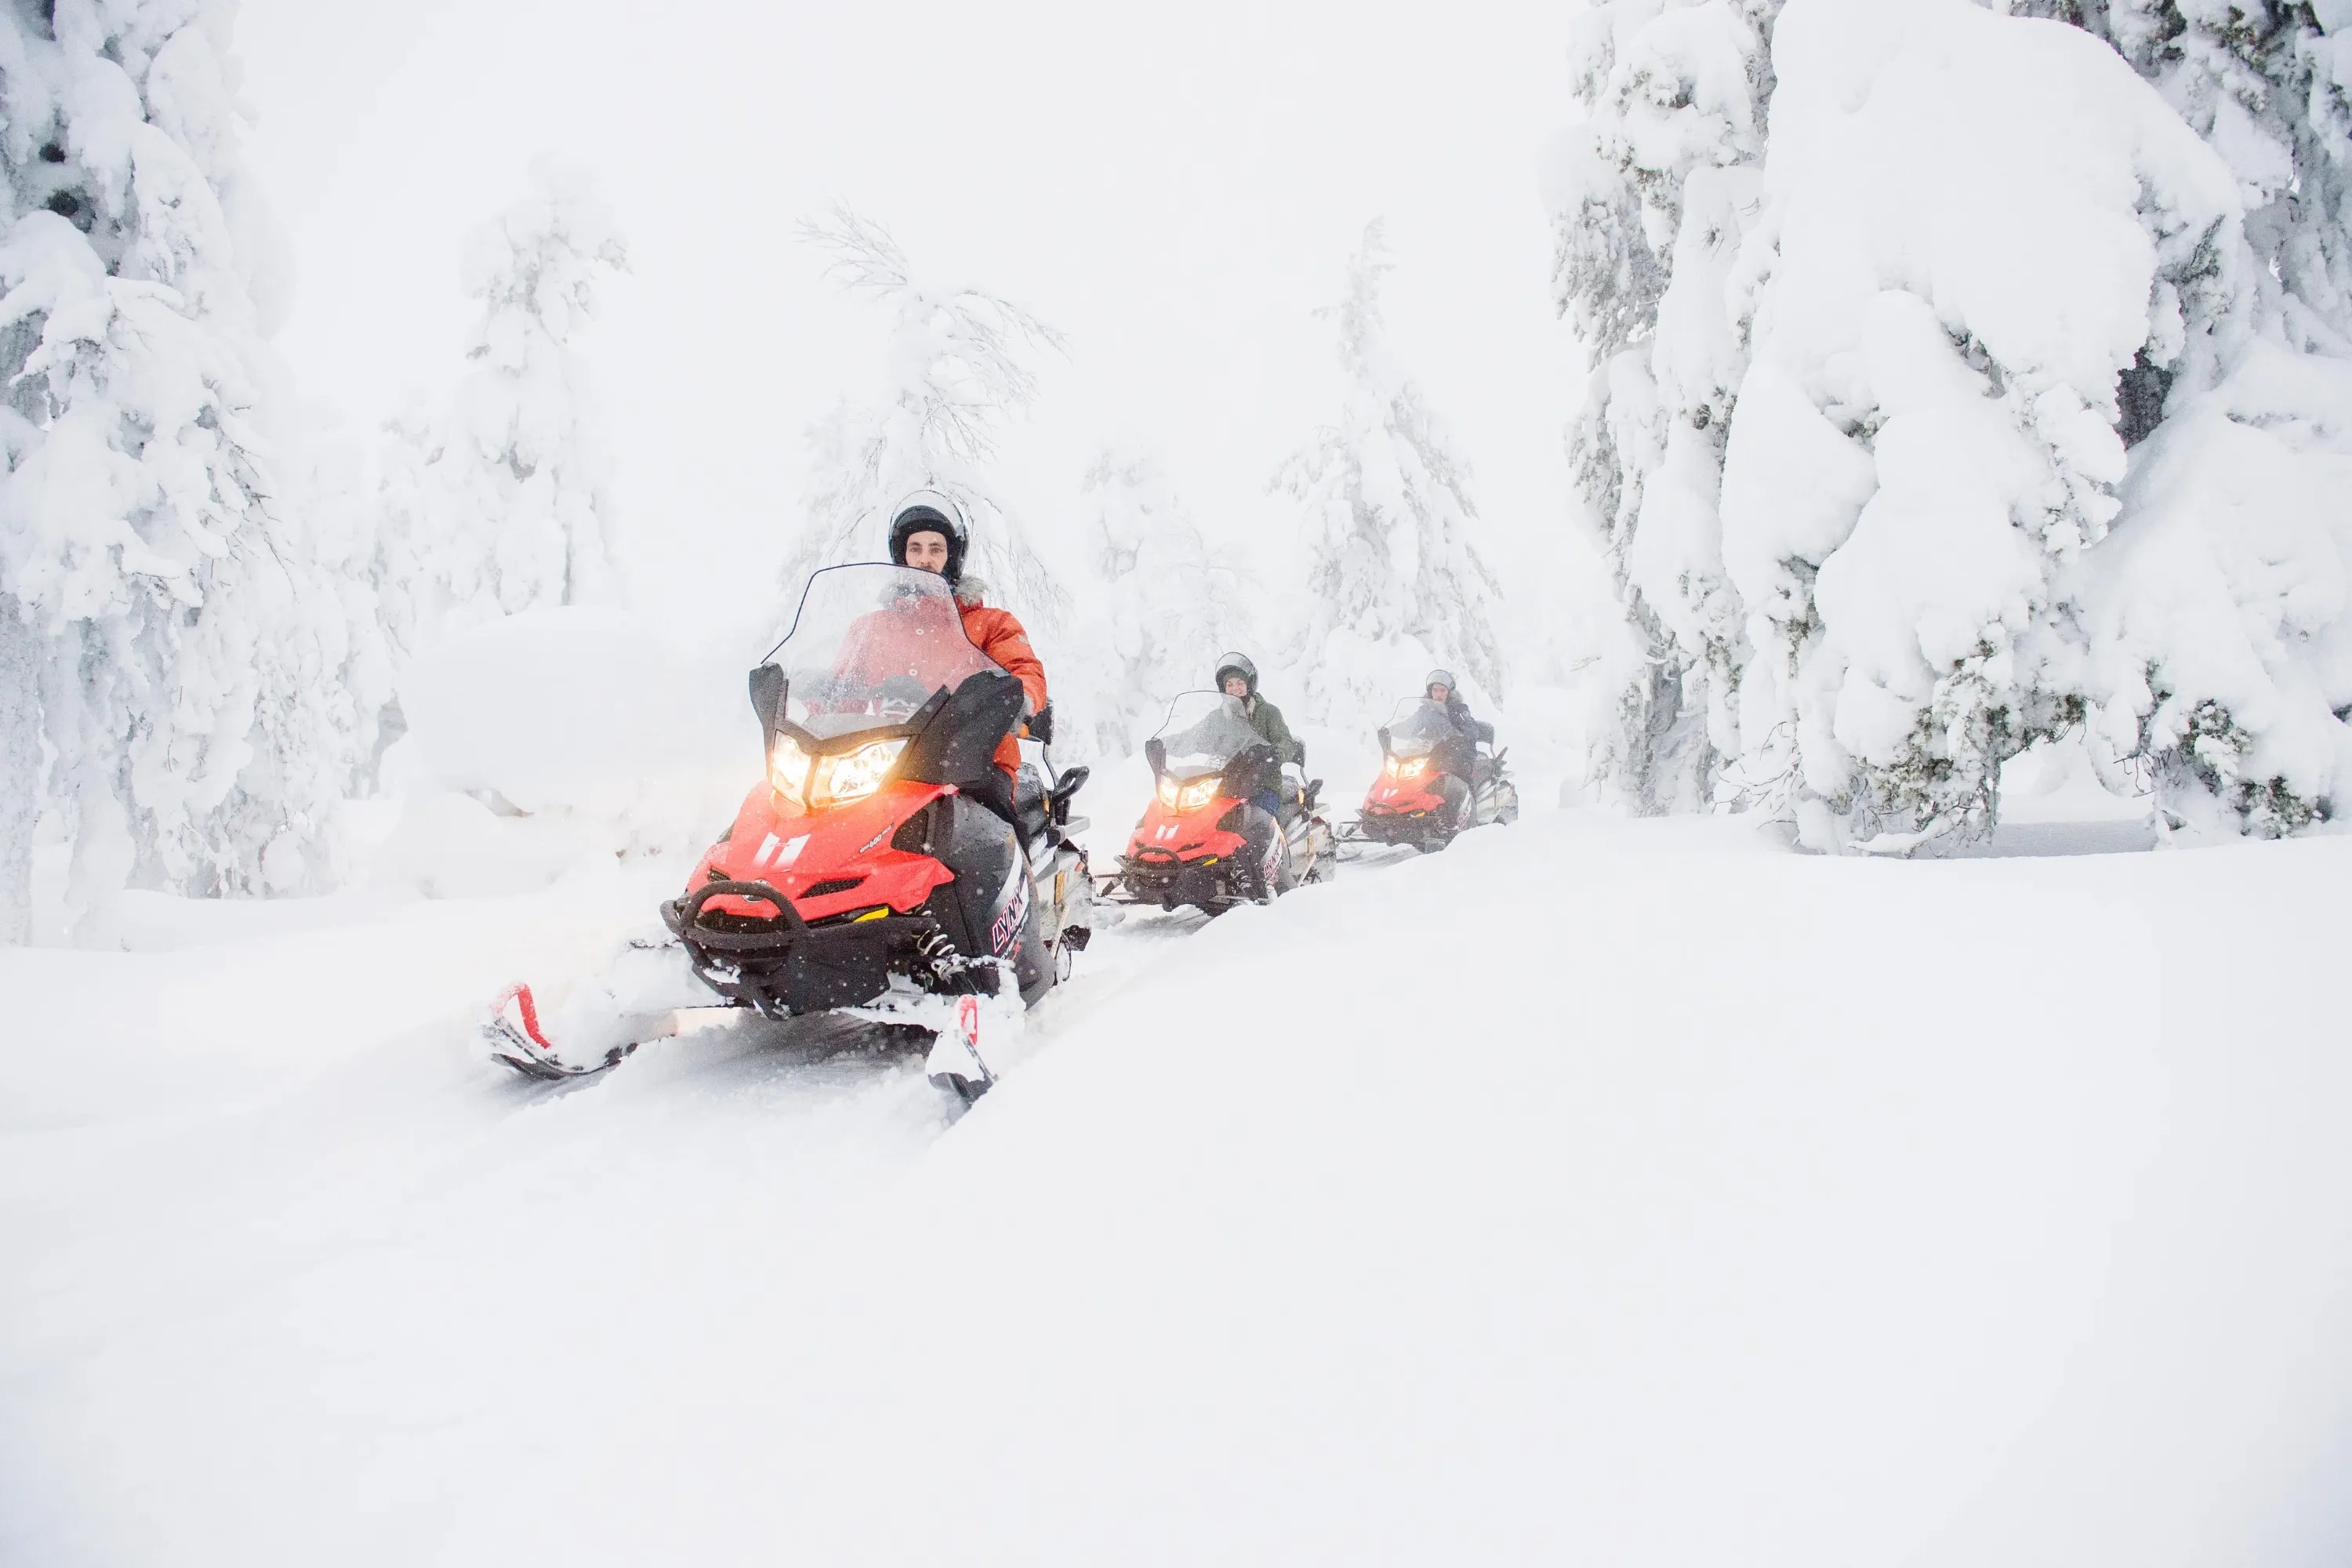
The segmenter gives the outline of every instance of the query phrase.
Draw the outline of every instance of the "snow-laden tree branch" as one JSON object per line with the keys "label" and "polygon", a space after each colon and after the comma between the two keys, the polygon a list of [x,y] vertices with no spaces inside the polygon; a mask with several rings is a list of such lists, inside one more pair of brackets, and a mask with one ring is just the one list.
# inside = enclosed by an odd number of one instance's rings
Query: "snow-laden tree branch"
{"label": "snow-laden tree branch", "polygon": [[1068,615],[1069,596],[984,472],[1004,423],[1026,411],[1037,391],[1033,353],[1062,351],[1060,335],[1022,308],[979,289],[927,282],[916,274],[888,231],[844,208],[801,225],[802,238],[825,257],[827,275],[848,293],[871,298],[891,314],[881,391],[872,402],[846,398],[809,433],[813,458],[802,534],[784,568],[782,586],[796,595],[808,573],[824,564],[880,557],[887,508],[918,488],[938,488],[961,500],[973,526],[972,572],[1037,631],[1055,626]]}
{"label": "snow-laden tree branch", "polygon": [[467,366],[445,405],[420,399],[384,425],[379,455],[373,576],[380,585],[385,624],[401,658],[412,661],[444,637],[499,616],[545,606],[611,604],[620,599],[605,430],[581,337],[599,313],[604,289],[630,265],[614,215],[585,174],[544,157],[533,162],[524,195],[467,237],[461,254],[461,277],[480,308],[464,351]]}
{"label": "snow-laden tree branch", "polygon": [[1347,294],[1319,314],[1333,322],[1345,388],[1340,418],[1283,464],[1273,483],[1298,501],[1311,555],[1309,595],[1312,616],[1303,665],[1310,714],[1319,719],[1373,721],[1433,663],[1454,667],[1486,698],[1499,697],[1505,677],[1492,603],[1500,590],[1472,541],[1477,516],[1468,490],[1469,468],[1390,344],[1380,306],[1381,279],[1391,268],[1381,221],[1369,223],[1349,265]]}
{"label": "snow-laden tree branch", "polygon": [[1252,644],[1255,592],[1248,575],[1226,552],[1208,545],[1164,470],[1149,456],[1105,449],[1083,479],[1087,539],[1096,584],[1085,596],[1087,613],[1068,641],[1087,654],[1056,679],[1074,697],[1066,713],[1087,720],[1083,735],[1075,724],[1065,729],[1056,749],[1068,748],[1072,757],[1128,758],[1153,731],[1176,693],[1208,687],[1213,675],[1210,664],[1225,649]]}

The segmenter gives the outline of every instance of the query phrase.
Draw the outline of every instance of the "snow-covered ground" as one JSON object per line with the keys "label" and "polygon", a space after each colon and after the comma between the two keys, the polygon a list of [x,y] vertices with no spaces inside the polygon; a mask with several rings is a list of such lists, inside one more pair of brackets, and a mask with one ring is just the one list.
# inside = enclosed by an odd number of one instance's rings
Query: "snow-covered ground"
{"label": "snow-covered ground", "polygon": [[1553,813],[1219,921],[1145,916],[1098,940],[997,1091],[958,1122],[912,1063],[866,1057],[837,1031],[723,1025],[660,1045],[568,1091],[522,1084],[478,1059],[464,1020],[504,980],[592,950],[676,879],[658,858],[517,898],[133,908],[127,952],[0,950],[0,1561],[35,1564],[679,1563],[2340,1563],[2352,1553],[2352,1069],[2336,966],[2352,841],[1916,865],[1792,856],[1740,823]]}

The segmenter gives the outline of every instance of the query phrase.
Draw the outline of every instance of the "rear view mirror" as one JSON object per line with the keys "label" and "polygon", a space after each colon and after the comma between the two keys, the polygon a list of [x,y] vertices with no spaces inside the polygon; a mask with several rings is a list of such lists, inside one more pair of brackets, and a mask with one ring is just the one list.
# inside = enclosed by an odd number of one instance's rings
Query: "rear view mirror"
{"label": "rear view mirror", "polygon": [[772,739],[782,715],[787,688],[786,679],[779,665],[769,663],[756,668],[750,673],[749,685],[751,704],[761,722],[764,738]]}
{"label": "rear view mirror", "polygon": [[1161,739],[1155,735],[1145,742],[1144,754],[1155,776],[1165,772],[1165,747]]}
{"label": "rear view mirror", "polygon": [[1385,727],[1381,727],[1377,732],[1379,741],[1384,755],[1390,753],[1390,731]]}

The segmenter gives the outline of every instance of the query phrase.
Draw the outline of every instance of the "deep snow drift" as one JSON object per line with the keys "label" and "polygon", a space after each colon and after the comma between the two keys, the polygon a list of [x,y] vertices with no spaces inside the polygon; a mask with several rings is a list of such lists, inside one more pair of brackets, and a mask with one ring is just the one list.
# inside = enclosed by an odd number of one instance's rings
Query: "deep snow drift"
{"label": "deep snow drift", "polygon": [[1906,865],[1792,857],[1738,822],[1637,823],[1560,813],[1216,922],[1142,918],[1106,936],[1035,1020],[1025,1060],[956,1124],[913,1065],[868,1058],[822,1030],[719,1027],[657,1046],[569,1093],[523,1086],[475,1059],[459,1020],[505,974],[582,951],[667,889],[661,864],[572,878],[537,896],[398,906],[277,906],[275,931],[155,900],[131,953],[0,952],[0,1560],[43,1563],[726,1562],[2324,1563],[2352,1550],[2340,1479],[2352,1458],[2352,1081],[2331,965],[2352,846],[2338,838],[2189,853]]}

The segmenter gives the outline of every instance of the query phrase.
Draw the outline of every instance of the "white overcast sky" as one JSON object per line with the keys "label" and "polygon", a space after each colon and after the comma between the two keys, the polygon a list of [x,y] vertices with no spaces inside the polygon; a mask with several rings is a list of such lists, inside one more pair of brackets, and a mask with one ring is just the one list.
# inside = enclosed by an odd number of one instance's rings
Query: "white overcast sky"
{"label": "white overcast sky", "polygon": [[884,324],[871,307],[835,295],[792,226],[838,199],[893,229],[921,274],[984,285],[1028,307],[1068,337],[1032,423],[1006,444],[1003,486],[1049,541],[1075,512],[1084,465],[1105,440],[1154,451],[1212,533],[1280,550],[1296,531],[1266,477],[1337,405],[1328,326],[1311,313],[1339,292],[1346,257],[1365,220],[1385,216],[1397,265],[1388,294],[1396,345],[1473,461],[1489,553],[1507,563],[1527,529],[1559,530],[1568,518],[1561,426],[1575,398],[1576,349],[1546,299],[1549,238],[1538,193],[1539,149],[1569,114],[1563,57],[1570,5],[1219,0],[1146,9],[1090,3],[622,4],[613,0],[244,0],[236,39],[257,125],[248,151],[292,245],[298,295],[278,342],[306,393],[371,424],[414,388],[438,394],[456,377],[468,311],[456,281],[461,237],[520,192],[531,157],[545,150],[598,174],[636,263],[585,347],[604,384],[624,523],[635,536],[642,597],[662,605],[766,579],[798,521],[803,428],[838,396],[873,388]]}

